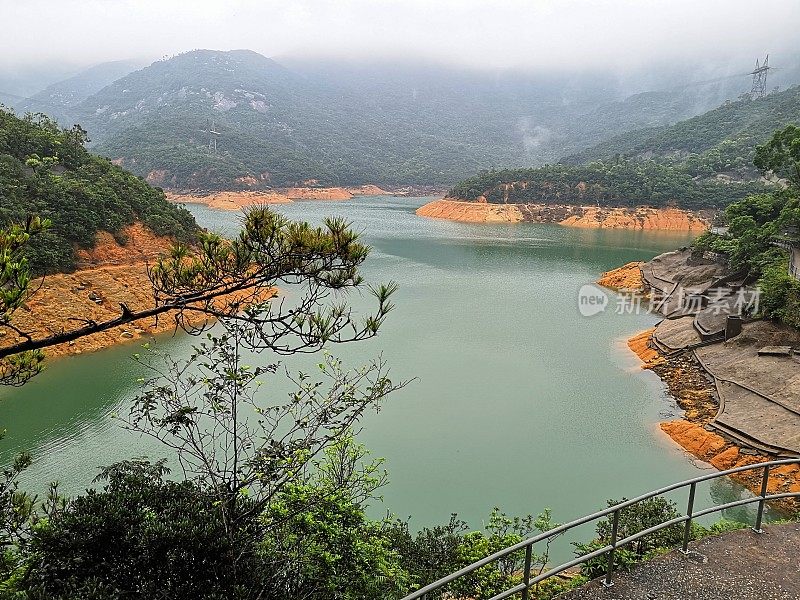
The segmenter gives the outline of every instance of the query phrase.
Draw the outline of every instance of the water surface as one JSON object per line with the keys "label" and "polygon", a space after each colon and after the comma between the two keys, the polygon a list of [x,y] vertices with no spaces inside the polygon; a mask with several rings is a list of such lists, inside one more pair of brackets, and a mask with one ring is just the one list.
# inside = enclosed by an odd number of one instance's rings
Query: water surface
{"label": "water surface", "polygon": [[[373,509],[376,514],[388,509],[419,526],[445,522],[454,511],[477,527],[495,505],[510,513],[533,513],[550,506],[559,522],[602,508],[608,498],[629,497],[700,473],[708,466],[696,464],[658,431],[657,422],[680,414],[655,374],[642,370],[625,345],[625,339],[657,322],[653,315],[616,315],[614,295],[607,311],[590,319],[579,315],[577,290],[603,272],[632,260],[642,260],[687,243],[687,236],[664,233],[577,229],[535,224],[489,225],[460,224],[417,217],[413,210],[426,200],[370,196],[346,202],[303,202],[275,207],[287,216],[318,222],[325,216],[344,216],[374,249],[364,269],[368,282],[398,281],[397,306],[377,339],[332,350],[353,367],[382,352],[397,378],[415,380],[386,401],[383,411],[366,417],[360,438],[377,456],[386,457],[391,483],[383,490],[384,504]],[[135,455],[163,456],[162,449],[121,429],[110,416],[127,409],[142,370],[130,358],[136,346],[123,346],[90,355],[53,361],[45,373],[20,390],[1,390],[0,421],[9,433],[0,444],[0,457],[7,462],[17,450],[32,450],[35,462],[26,479],[39,487],[56,478],[70,494],[89,487],[98,467]],[[201,225],[231,235],[238,229],[239,214],[191,206]],[[728,499],[737,489],[721,481],[702,491],[702,504]],[[185,353],[193,340],[180,335],[160,338],[159,345],[177,354]]]}

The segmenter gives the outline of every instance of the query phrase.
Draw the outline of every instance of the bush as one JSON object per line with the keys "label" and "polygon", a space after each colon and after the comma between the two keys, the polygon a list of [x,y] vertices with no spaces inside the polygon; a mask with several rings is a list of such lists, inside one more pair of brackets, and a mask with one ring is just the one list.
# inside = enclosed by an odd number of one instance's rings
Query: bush
{"label": "bush", "polygon": [[256,515],[249,525],[250,531],[242,530],[241,544],[230,545],[214,496],[206,493],[192,482],[165,481],[165,468],[159,463],[129,462],[106,471],[108,483],[101,491],[91,490],[73,501],[63,510],[37,526],[30,541],[31,562],[22,583],[30,598],[51,600],[79,598],[116,599],[125,597],[207,599],[250,598],[269,581],[270,574],[249,539],[261,528]]}
{"label": "bush", "polygon": [[[619,514],[617,534],[618,541],[675,518],[679,516],[675,503],[659,496],[641,501],[621,510]],[[641,538],[615,551],[614,562],[614,569],[628,569],[654,552],[682,544],[684,528],[682,524],[675,524]],[[574,543],[576,556],[581,556],[599,549],[611,543],[612,521],[607,518],[597,523],[596,530],[597,538],[589,543]],[[608,560],[606,554],[588,561],[581,566],[581,573],[587,577],[594,578],[605,574]],[[623,497],[620,501],[609,500],[607,504],[611,507],[628,501]]]}

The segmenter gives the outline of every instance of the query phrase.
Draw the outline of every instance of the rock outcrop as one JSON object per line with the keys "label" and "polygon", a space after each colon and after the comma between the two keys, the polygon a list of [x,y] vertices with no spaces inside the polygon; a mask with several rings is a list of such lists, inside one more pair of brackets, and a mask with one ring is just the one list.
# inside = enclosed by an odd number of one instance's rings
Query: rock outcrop
{"label": "rock outcrop", "polygon": [[388,195],[388,192],[377,186],[370,184],[360,186],[323,188],[319,187],[297,187],[267,191],[224,191],[208,193],[187,193],[165,192],[166,199],[175,203],[187,203],[202,204],[218,210],[238,210],[260,204],[279,204],[290,203],[296,200],[348,200],[357,196]]}
{"label": "rock outcrop", "polygon": [[478,223],[512,223],[524,221],[523,215],[517,206],[512,204],[493,204],[442,199],[428,203],[416,210],[416,214],[427,217],[461,222]]}
{"label": "rock outcrop", "polygon": [[578,227],[621,229],[673,231],[700,232],[705,231],[709,225],[709,221],[697,213],[685,210],[673,208],[662,208],[638,207],[633,209],[625,208],[613,208],[581,207],[584,211],[582,215],[573,215],[562,221],[562,225]]}
{"label": "rock outcrop", "polygon": [[272,204],[289,203],[293,201],[285,195],[275,192],[239,191],[226,191],[207,194],[180,194],[169,192],[165,193],[167,200],[176,203],[202,204],[218,210],[240,210],[254,205],[265,204]]}
{"label": "rock outcrop", "polygon": [[[154,306],[152,287],[147,270],[157,257],[170,249],[173,242],[170,238],[156,236],[140,224],[135,224],[122,231],[127,243],[121,246],[110,233],[100,232],[94,249],[79,252],[79,269],[75,273],[50,275],[34,286],[35,292],[13,315],[12,322],[16,327],[38,339],[80,326],[88,320],[102,322],[119,317],[122,303],[132,311],[143,310]],[[121,343],[136,341],[154,334],[175,331],[175,321],[171,314],[166,313],[157,318],[148,318],[46,349],[46,355],[50,357],[90,352]],[[23,340],[10,327],[0,327],[0,348]],[[200,324],[206,317],[200,313],[189,312],[184,315],[189,323]]]}
{"label": "rock outcrop", "polygon": [[292,200],[346,200],[350,199],[354,196],[348,189],[341,187],[322,188],[308,187],[294,187],[281,191],[285,196]]}
{"label": "rock outcrop", "polygon": [[635,261],[613,270],[603,273],[597,282],[599,285],[617,290],[633,291],[642,289],[644,285],[641,269],[641,266],[646,263],[640,261]]}

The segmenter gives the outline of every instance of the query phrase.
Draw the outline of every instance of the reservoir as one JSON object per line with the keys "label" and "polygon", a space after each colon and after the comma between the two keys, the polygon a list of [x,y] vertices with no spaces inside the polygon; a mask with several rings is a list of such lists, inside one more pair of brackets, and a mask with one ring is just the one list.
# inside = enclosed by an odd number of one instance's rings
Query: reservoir
{"label": "reservoir", "polygon": [[[378,414],[367,414],[358,437],[377,457],[385,457],[390,483],[382,491],[383,503],[371,507],[376,518],[389,511],[401,518],[410,517],[414,528],[446,522],[454,512],[477,529],[495,506],[510,514],[536,513],[549,506],[556,521],[563,522],[604,507],[607,499],[634,496],[665,484],[702,474],[710,466],[695,462],[660,432],[658,423],[681,415],[656,374],[639,369],[638,359],[624,345],[628,337],[657,323],[657,317],[628,310],[611,291],[606,310],[588,318],[578,310],[578,291],[606,271],[633,260],[644,260],[692,241],[686,234],[573,228],[538,224],[480,225],[430,220],[413,212],[428,199],[375,196],[340,202],[298,202],[274,207],[288,217],[318,223],[326,216],[342,216],[352,223],[372,249],[363,271],[368,283],[398,282],[395,307],[377,339],[330,349],[348,366],[357,367],[381,353],[392,369],[393,379],[410,380],[408,386],[389,397]],[[32,452],[34,461],[23,482],[41,491],[50,480],[60,480],[62,491],[73,495],[90,486],[100,466],[136,456],[163,457],[167,450],[120,428],[112,416],[127,411],[143,370],[130,357],[138,349],[135,344],[49,362],[46,372],[21,389],[0,389],[0,424],[8,431],[0,446],[4,465],[21,449]],[[236,234],[241,215],[190,205],[201,226],[229,235]],[[741,490],[729,482],[720,480],[697,491],[700,506],[727,501]],[[158,338],[159,348],[178,356],[187,354],[194,339],[184,334]],[[309,362],[288,360],[284,366],[295,371]],[[367,298],[352,297],[355,307],[368,307]],[[260,392],[267,398],[276,388],[266,384]],[[568,556],[568,545],[556,551]]]}

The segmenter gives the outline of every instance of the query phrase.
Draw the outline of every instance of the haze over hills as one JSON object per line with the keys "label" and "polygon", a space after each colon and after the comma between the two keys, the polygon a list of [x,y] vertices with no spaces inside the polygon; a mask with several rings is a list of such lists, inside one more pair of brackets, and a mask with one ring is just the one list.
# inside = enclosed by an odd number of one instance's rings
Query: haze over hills
{"label": "haze over hills", "polygon": [[25,99],[12,102],[11,106],[19,113],[32,112],[43,112],[54,118],[66,126],[73,125],[69,122],[73,115],[72,110],[76,105],[113,82],[141,67],[146,66],[144,62],[132,60],[105,62],[86,69],[71,77],[56,82]]}
{"label": "haze over hills", "polygon": [[[743,77],[724,77],[710,83],[641,93],[622,99],[625,89],[641,88],[641,81],[620,86],[607,74],[537,74],[507,71],[489,72],[431,65],[283,60],[284,65],[247,50],[223,52],[199,50],[163,60],[125,76],[81,99],[106,79],[131,67],[130,63],[109,63],[49,88],[34,98],[58,105],[48,111],[65,124],[80,123],[88,130],[94,150],[116,160],[155,184],[176,189],[231,189],[297,185],[310,180],[321,185],[376,183],[387,185],[450,185],[485,168],[539,165],[596,144],[615,134],[679,121],[719,105],[727,98],[736,97],[749,82]],[[211,124],[216,131],[217,152],[208,150]]]}
{"label": "haze over hills", "polygon": [[734,102],[730,102],[697,116],[671,125],[637,130],[611,137],[592,147],[563,158],[561,162],[568,164],[579,164],[616,155],[634,158],[647,158],[669,163],[684,163],[717,157],[717,163],[713,167],[715,173],[725,173],[740,178],[755,175],[752,160],[755,145],[765,142],[775,130],[788,124],[800,122],[800,85],[756,99],[744,97]]}
{"label": "haze over hills", "polygon": [[800,86],[755,99],[747,96],[673,125],[637,130],[613,137],[593,147],[565,158],[557,164],[536,168],[493,170],[480,173],[457,184],[447,195],[464,200],[483,200],[493,203],[539,203],[596,204],[605,206],[647,204],[654,206],[675,205],[687,208],[720,208],[749,194],[765,190],[765,183],[753,163],[756,146],[767,141],[775,131],[800,120]]}

